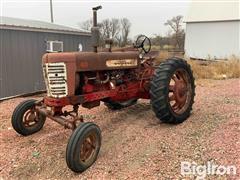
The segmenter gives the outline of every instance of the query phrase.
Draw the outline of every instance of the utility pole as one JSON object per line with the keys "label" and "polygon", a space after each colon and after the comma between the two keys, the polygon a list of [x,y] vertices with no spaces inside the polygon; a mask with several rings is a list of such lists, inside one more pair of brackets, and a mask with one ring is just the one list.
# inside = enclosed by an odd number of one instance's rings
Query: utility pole
{"label": "utility pole", "polygon": [[54,22],[53,17],[53,13],[52,0],[50,0],[50,7],[51,19],[51,23],[53,23]]}

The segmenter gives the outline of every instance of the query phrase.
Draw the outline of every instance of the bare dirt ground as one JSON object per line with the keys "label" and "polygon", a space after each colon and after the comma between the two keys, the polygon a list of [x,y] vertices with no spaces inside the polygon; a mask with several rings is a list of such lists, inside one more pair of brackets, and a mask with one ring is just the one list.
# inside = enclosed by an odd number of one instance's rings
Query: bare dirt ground
{"label": "bare dirt ground", "polygon": [[[149,101],[141,100],[134,106],[118,111],[110,111],[103,105],[92,110],[80,109],[80,112],[84,114],[86,121],[92,121],[97,123],[101,127],[103,140],[102,145],[98,159],[94,165],[82,174],[77,174],[70,171],[65,162],[65,150],[71,131],[65,129],[54,122],[48,120],[41,131],[31,136],[23,137],[17,134],[11,127],[11,115],[14,108],[18,103],[27,98],[17,98],[0,102],[0,179],[180,179],[184,178],[193,180],[194,176],[189,176],[183,177],[180,173],[180,165],[181,161],[195,162],[199,164],[206,164],[207,161],[212,161],[216,164],[220,165],[234,165],[238,168],[236,176],[208,176],[209,179],[240,179],[240,173],[240,79],[231,79],[229,80],[197,80],[196,96],[192,114],[190,118],[182,124],[176,125],[171,125],[160,123],[151,110]],[[41,98],[40,96],[30,97],[31,98]]]}

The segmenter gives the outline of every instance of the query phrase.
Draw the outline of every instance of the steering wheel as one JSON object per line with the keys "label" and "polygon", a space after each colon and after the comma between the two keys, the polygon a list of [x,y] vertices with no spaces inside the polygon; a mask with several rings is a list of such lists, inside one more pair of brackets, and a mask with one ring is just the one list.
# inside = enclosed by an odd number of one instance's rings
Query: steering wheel
{"label": "steering wheel", "polygon": [[134,46],[136,48],[141,48],[144,52],[146,55],[151,49],[151,42],[149,38],[147,36],[143,35],[139,35],[137,38],[137,39]]}

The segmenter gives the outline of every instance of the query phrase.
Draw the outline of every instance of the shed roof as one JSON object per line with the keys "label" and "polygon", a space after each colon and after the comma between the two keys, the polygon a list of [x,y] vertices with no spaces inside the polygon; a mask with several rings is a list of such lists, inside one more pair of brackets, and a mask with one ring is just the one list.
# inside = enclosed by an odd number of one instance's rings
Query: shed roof
{"label": "shed roof", "polygon": [[33,31],[48,32],[59,33],[68,34],[85,35],[89,36],[92,34],[88,31],[82,30],[81,29],[73,28],[65,26],[47,22],[35,20],[22,19],[18,18],[8,17],[1,16],[0,19],[0,29],[9,29],[18,30]]}
{"label": "shed roof", "polygon": [[240,2],[239,0],[235,1],[222,1],[216,0],[206,1],[208,0],[202,1],[196,0],[192,0],[188,14],[185,20],[183,21],[188,22],[196,22],[225,21],[233,21],[240,20]]}

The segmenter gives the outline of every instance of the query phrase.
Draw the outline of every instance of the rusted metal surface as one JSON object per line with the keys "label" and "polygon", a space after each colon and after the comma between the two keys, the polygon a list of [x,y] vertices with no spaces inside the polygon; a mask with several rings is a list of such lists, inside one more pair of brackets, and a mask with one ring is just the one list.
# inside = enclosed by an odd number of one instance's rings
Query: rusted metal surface
{"label": "rusted metal surface", "polygon": [[36,106],[35,108],[37,113],[40,113],[44,115],[54,121],[60,124],[66,128],[74,130],[76,128],[77,122],[83,122],[83,121],[82,117],[78,117],[77,114],[74,116],[72,114],[72,118],[69,119],[61,117],[64,116],[64,113],[60,114],[63,116],[58,115],[54,115],[53,116],[54,112],[46,109],[48,108],[45,106]]}
{"label": "rusted metal surface", "polygon": [[189,103],[192,95],[192,92],[189,80],[188,74],[185,70],[181,69],[178,69],[173,75],[170,82],[169,89],[169,99],[172,109],[176,114],[180,114],[185,111],[189,107]]}
{"label": "rusted metal surface", "polygon": [[96,149],[97,151],[96,145],[97,147],[97,140],[96,133],[93,131],[89,133],[85,138],[83,142],[80,146],[80,160],[86,164],[90,163],[88,162],[91,161],[94,156]]}
{"label": "rusted metal surface", "polygon": [[[97,53],[89,53],[79,54],[81,53],[76,54],[76,59],[77,71],[81,72],[82,71],[90,71],[107,70],[122,69],[126,69],[137,68],[138,64],[139,66],[139,60],[137,65],[130,66],[126,67],[125,66],[111,67],[107,66],[107,61],[110,60],[118,60],[133,59],[137,59],[138,61],[138,52],[131,51],[123,53],[124,52],[111,52],[113,53],[107,52],[100,52],[96,54]],[[85,68],[80,65],[83,63],[88,64],[88,66],[89,67]]]}
{"label": "rusted metal surface", "polygon": [[[50,63],[63,62],[67,64],[69,64],[73,63],[76,69],[75,73],[76,72],[93,71],[107,70],[133,68],[137,68],[137,66],[139,66],[139,52],[137,51],[118,52],[116,52],[118,51],[110,53],[111,52],[101,52],[97,53],[91,52],[83,52],[63,53],[57,53],[45,54],[43,57],[43,63]],[[125,67],[125,66],[114,67],[110,67],[106,65],[108,60],[124,60],[126,59],[136,59],[138,60],[138,64],[137,65]]]}
{"label": "rusted metal surface", "polygon": [[84,103],[84,96],[82,95],[78,95],[80,96],[71,96],[60,98],[44,97],[44,104],[51,106],[58,107],[62,107],[68,105],[73,105],[80,104]]}
{"label": "rusted metal surface", "polygon": [[[57,107],[69,105],[82,104],[87,102],[91,102],[101,100],[105,98],[109,98],[110,97],[116,100],[120,100],[131,98],[140,97],[149,98],[149,94],[148,93],[150,84],[150,80],[155,69],[152,65],[152,62],[150,58],[143,63],[142,62],[141,68],[137,68],[135,72],[136,76],[138,79],[137,81],[133,82],[126,83],[120,86],[116,86],[110,83],[109,85],[107,84],[101,86],[101,90],[95,89],[96,87],[87,83],[89,82],[87,80],[82,88],[84,90],[85,94],[79,95],[75,95],[74,93],[76,80],[75,82],[75,76],[74,67],[70,67],[74,64],[70,63],[68,68],[68,66],[67,65],[68,71],[68,84],[69,94],[67,97],[59,98],[45,97],[44,99],[44,103],[50,106],[57,106]],[[98,91],[96,92],[93,91]]]}
{"label": "rusted metal surface", "polygon": [[[97,71],[105,70],[124,69],[129,69],[138,68],[140,64],[140,62],[137,51],[129,51],[127,52],[101,52],[97,53],[91,52],[85,52],[63,53],[57,53],[45,54],[43,57],[43,63],[52,63],[63,62],[66,64],[67,70],[68,92],[70,96],[74,95],[76,84],[76,72]],[[117,65],[112,65],[109,66],[107,62],[110,60],[118,60]],[[129,60],[132,61],[136,61],[136,62],[125,65],[125,63],[129,63],[128,59]],[[121,61],[123,62],[121,65]]]}
{"label": "rusted metal surface", "polygon": [[71,53],[67,52],[69,53],[48,53],[43,56],[42,60],[43,64],[50,63],[64,62],[66,64],[67,78],[67,83],[69,84],[68,89],[68,94],[70,95],[74,95],[75,87],[74,89],[75,85],[76,79],[75,81],[76,65],[76,58],[75,54],[77,53]]}
{"label": "rusted metal surface", "polygon": [[31,127],[35,125],[38,121],[37,114],[36,116],[36,112],[33,108],[29,110],[24,114],[23,121],[23,123],[25,127]]}
{"label": "rusted metal surface", "polygon": [[98,49],[100,37],[100,32],[97,21],[97,11],[100,9],[102,9],[102,6],[98,6],[93,8],[92,7],[93,13],[93,27],[91,28],[92,36],[92,42],[93,50],[96,54],[98,52],[97,47]]}

